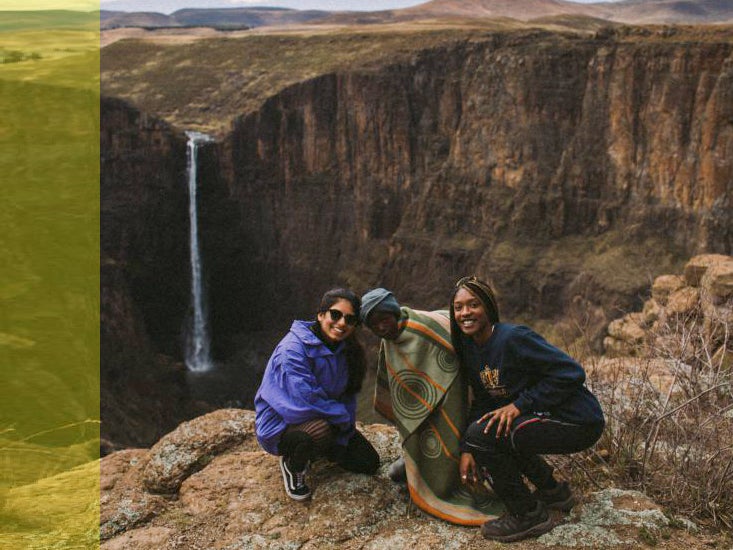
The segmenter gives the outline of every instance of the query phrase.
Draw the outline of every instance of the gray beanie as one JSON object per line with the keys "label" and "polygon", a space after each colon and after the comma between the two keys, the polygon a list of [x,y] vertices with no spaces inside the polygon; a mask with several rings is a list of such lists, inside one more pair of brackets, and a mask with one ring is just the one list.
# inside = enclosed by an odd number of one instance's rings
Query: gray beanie
{"label": "gray beanie", "polygon": [[363,295],[361,299],[362,303],[360,313],[360,320],[364,324],[372,312],[387,312],[392,313],[398,316],[401,314],[400,310],[400,306],[393,294],[389,291],[383,288],[376,288]]}

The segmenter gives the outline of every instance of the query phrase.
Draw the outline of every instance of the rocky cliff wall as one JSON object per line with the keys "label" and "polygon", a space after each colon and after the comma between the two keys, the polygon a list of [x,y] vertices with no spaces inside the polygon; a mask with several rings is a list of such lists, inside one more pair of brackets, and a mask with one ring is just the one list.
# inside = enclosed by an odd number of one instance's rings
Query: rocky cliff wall
{"label": "rocky cliff wall", "polygon": [[100,315],[101,397],[102,437],[118,444],[150,443],[194,412],[189,402],[184,371],[170,359],[180,358],[181,329],[189,303],[187,191],[185,185],[186,151],[185,137],[162,121],[142,113],[122,101],[104,98],[101,107],[101,306]]}
{"label": "rocky cliff wall", "polygon": [[[240,234],[251,248],[246,263],[258,273],[278,272],[278,276],[251,281],[261,296],[285,287],[310,307],[325,285],[344,281],[360,290],[381,283],[396,289],[402,299],[426,306],[443,306],[454,278],[472,271],[496,280],[508,313],[533,318],[554,318],[576,306],[580,313],[591,311],[598,329],[615,309],[631,307],[648,279],[697,252],[730,252],[733,242],[730,199],[733,183],[733,47],[728,43],[696,43],[649,37],[627,41],[614,34],[585,38],[539,32],[500,35],[416,54],[410,62],[358,72],[325,75],[290,88],[267,101],[259,111],[241,118],[220,148],[222,175],[241,211]],[[241,273],[245,262],[233,263]]]}

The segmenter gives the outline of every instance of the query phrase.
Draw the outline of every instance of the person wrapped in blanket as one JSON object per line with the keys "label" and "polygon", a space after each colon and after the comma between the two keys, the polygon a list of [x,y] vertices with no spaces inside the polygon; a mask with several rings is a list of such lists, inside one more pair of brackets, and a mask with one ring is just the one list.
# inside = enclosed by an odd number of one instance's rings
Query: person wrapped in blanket
{"label": "person wrapped in blanket", "polygon": [[[507,513],[498,519],[488,521],[480,528],[484,537],[491,540],[510,542],[542,534],[552,529],[553,523],[547,511],[551,508],[569,511],[575,503],[568,482],[558,482],[542,454],[569,454],[591,447],[601,436],[605,423],[601,406],[595,397],[585,386],[585,373],[581,365],[528,327],[500,322],[495,292],[490,284],[475,277],[464,277],[457,282],[450,300],[451,324],[453,344],[473,391],[474,399],[469,412],[469,423],[461,442],[460,473],[466,484],[487,480],[507,508]],[[532,483],[536,489],[531,493],[523,478]]]}
{"label": "person wrapped in blanket", "polygon": [[379,466],[379,455],[366,438],[355,428],[356,414],[356,394],[361,388],[366,371],[365,351],[354,335],[360,312],[360,300],[351,290],[336,288],[325,293],[321,300],[315,321],[294,321],[287,335],[279,342],[270,358],[255,398],[255,418],[256,436],[262,448],[271,454],[279,456],[280,467],[287,495],[298,502],[311,497],[311,490],[305,481],[309,462],[322,456],[351,472],[375,474]]}
{"label": "person wrapped in blanket", "polygon": [[[448,311],[427,312],[401,307],[392,293],[383,287],[368,291],[362,298],[361,320],[380,340],[374,404],[376,411],[396,425],[402,439],[404,464],[402,475],[406,480],[411,499],[418,507],[436,517],[461,525],[481,525],[503,511],[503,507],[488,491],[463,486],[459,477],[460,437],[466,421],[467,403],[466,387],[450,340]],[[400,478],[399,467],[392,466],[389,476],[396,480]]]}

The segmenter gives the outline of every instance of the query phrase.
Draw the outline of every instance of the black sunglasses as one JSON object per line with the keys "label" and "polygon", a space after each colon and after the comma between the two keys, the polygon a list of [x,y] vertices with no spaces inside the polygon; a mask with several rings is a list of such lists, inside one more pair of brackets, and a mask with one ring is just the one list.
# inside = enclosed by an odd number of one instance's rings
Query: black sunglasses
{"label": "black sunglasses", "polygon": [[358,317],[352,314],[345,314],[339,310],[335,309],[327,309],[328,312],[332,321],[335,323],[340,321],[343,317],[347,325],[354,326],[358,325]]}

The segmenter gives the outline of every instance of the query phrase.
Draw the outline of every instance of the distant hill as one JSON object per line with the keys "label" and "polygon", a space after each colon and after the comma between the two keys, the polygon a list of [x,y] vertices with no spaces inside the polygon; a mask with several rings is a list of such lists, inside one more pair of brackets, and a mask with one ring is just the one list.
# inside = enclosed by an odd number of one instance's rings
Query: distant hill
{"label": "distant hill", "polygon": [[703,24],[718,23],[733,23],[733,0],[627,0],[608,6],[612,13],[612,19],[620,22],[644,24],[651,23]]}
{"label": "distant hill", "polygon": [[455,16],[462,17],[508,17],[524,21],[542,17],[554,16],[562,14],[583,15],[598,17],[603,17],[604,11],[593,4],[582,4],[558,0],[433,0],[414,7],[405,9],[400,11],[422,17],[428,16],[433,17]]}
{"label": "distant hill", "polygon": [[155,12],[115,12],[103,10],[100,15],[100,25],[103,30],[122,27],[176,27],[183,26],[172,17],[167,15]]}
{"label": "distant hill", "polygon": [[[377,12],[369,14],[372,21],[382,14],[387,18],[395,16],[402,20],[455,17],[468,18],[491,18],[506,17],[525,21],[562,15],[573,16],[583,16],[630,24],[682,24],[733,23],[733,0],[627,0],[619,2],[601,2],[588,4],[559,0],[433,0],[420,5],[391,12]],[[337,19],[344,20],[344,16],[336,16]]]}
{"label": "distant hill", "polygon": [[253,27],[300,24],[322,19],[328,16],[331,12],[314,10],[296,10],[281,8],[257,7],[253,8],[181,9],[169,15],[149,12],[102,12],[101,29],[108,29],[124,27],[179,27],[204,26],[221,28],[228,27]]}
{"label": "distant hill", "polygon": [[318,24],[366,25],[440,19],[484,19],[509,18],[524,21],[562,16],[583,17],[629,24],[692,24],[733,23],[733,0],[631,0],[585,4],[560,0],[433,0],[410,8],[370,12],[336,12],[265,7],[202,9],[185,9],[177,11],[168,16],[157,13],[133,12],[102,12],[102,29],[125,27],[205,26],[218,27],[258,27],[279,25]]}

